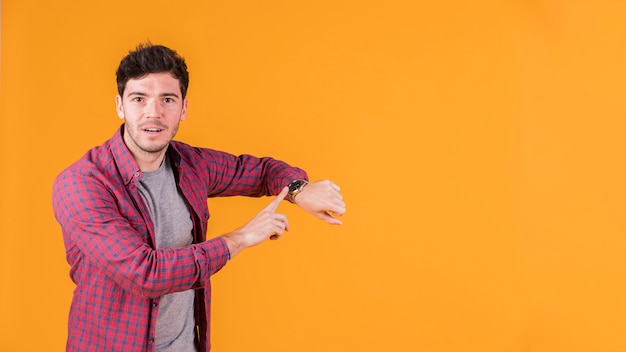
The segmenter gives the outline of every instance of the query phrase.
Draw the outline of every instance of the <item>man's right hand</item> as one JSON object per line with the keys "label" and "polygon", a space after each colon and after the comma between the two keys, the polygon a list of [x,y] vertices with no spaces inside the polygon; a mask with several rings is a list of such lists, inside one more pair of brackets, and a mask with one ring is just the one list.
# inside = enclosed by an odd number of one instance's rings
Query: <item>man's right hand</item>
{"label": "man's right hand", "polygon": [[225,240],[230,252],[231,259],[242,250],[248,247],[254,246],[259,244],[268,238],[274,239],[278,239],[284,232],[289,230],[287,218],[284,214],[277,213],[276,210],[281,202],[288,194],[288,189],[286,186],[278,196],[273,200],[252,219],[247,224],[236,230],[221,237]]}

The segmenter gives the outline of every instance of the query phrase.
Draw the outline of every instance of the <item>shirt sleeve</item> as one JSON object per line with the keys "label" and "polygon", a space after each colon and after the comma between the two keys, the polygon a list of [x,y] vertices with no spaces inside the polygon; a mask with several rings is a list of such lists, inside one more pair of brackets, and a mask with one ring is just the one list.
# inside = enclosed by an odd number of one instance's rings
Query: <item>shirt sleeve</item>
{"label": "shirt sleeve", "polygon": [[260,157],[244,154],[238,156],[208,149],[200,149],[199,155],[204,162],[207,181],[208,197],[229,196],[241,195],[255,197],[275,195],[279,194],[282,189],[295,179],[308,179],[307,173],[300,168],[291,166],[283,161],[268,157]]}
{"label": "shirt sleeve", "polygon": [[53,206],[56,219],[61,225],[65,241],[68,259],[74,270],[74,264],[80,261],[89,261],[89,265],[97,265],[103,272],[120,286],[133,293],[150,298],[158,297],[168,293],[202,287],[208,283],[210,277],[227,263],[229,251],[223,239],[217,238],[201,243],[173,249],[153,249],[148,245],[149,233],[146,223],[140,217],[131,219],[121,214],[126,212],[123,208],[129,206],[128,190],[108,186],[105,181],[86,172],[66,171],[59,176],[55,182],[53,190]]}

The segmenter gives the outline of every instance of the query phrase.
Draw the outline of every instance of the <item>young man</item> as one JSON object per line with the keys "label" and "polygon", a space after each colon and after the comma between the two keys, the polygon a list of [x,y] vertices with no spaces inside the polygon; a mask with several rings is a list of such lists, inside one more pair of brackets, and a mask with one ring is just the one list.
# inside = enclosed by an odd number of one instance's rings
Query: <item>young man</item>
{"label": "young man", "polygon": [[[125,121],[111,139],[92,149],[57,177],[53,190],[53,205],[56,218],[62,229],[71,278],[76,285],[69,316],[68,351],[210,351],[209,331],[211,294],[210,277],[242,250],[267,240],[279,238],[288,227],[287,216],[275,212],[279,203],[286,198],[311,214],[331,224],[342,224],[336,217],[345,214],[345,204],[337,186],[330,181],[308,182],[304,171],[272,158],[259,158],[248,155],[235,156],[224,152],[190,146],[173,139],[187,111],[186,93],[189,80],[185,60],[174,51],[161,45],[140,45],[122,60],[117,71],[118,95],[116,99],[117,114]],[[247,224],[232,232],[206,241],[208,215],[207,198],[234,195],[254,196],[278,195]]]}

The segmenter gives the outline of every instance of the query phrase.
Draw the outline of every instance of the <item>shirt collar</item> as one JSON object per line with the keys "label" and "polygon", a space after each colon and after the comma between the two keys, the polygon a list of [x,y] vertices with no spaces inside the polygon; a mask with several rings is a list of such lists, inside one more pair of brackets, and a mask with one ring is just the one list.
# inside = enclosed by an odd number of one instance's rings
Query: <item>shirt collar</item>
{"label": "shirt collar", "polygon": [[125,144],[123,138],[124,129],[125,125],[123,123],[111,139],[111,151],[119,172],[126,185],[132,182],[134,179],[139,180],[142,174],[140,169],[130,151]]}

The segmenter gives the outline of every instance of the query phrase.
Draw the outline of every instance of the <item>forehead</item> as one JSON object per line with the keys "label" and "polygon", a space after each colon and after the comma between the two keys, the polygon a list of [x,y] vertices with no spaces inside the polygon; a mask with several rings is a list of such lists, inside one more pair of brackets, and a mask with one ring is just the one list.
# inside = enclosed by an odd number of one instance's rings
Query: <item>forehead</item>
{"label": "forehead", "polygon": [[166,71],[162,73],[150,73],[141,77],[130,79],[126,82],[125,95],[137,93],[146,94],[175,94],[180,96],[181,92],[180,87],[179,80]]}

